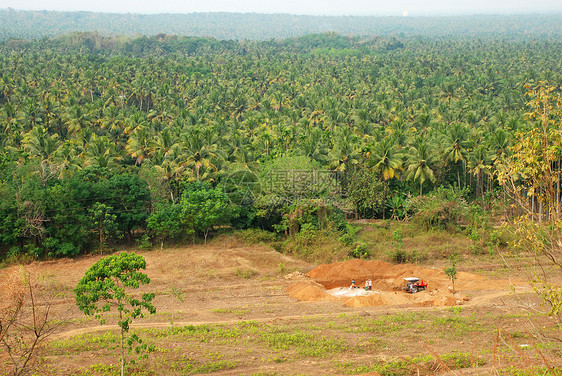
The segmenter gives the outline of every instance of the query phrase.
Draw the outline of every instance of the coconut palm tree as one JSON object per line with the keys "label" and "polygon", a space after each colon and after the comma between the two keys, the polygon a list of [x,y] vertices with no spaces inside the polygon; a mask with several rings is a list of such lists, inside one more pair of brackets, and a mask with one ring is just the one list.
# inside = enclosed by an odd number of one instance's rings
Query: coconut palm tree
{"label": "coconut palm tree", "polygon": [[436,179],[434,174],[433,167],[436,161],[436,156],[432,153],[430,148],[427,143],[422,141],[411,147],[407,160],[406,179],[411,180],[418,181],[420,185],[420,196],[423,195],[423,183],[428,180],[433,183]]}
{"label": "coconut palm tree", "polygon": [[456,164],[458,185],[459,189],[461,189],[460,173],[460,166],[465,167],[467,162],[467,154],[471,144],[469,138],[469,133],[467,128],[461,124],[457,123],[447,128],[446,132],[443,137],[445,158],[446,163],[452,163]]}

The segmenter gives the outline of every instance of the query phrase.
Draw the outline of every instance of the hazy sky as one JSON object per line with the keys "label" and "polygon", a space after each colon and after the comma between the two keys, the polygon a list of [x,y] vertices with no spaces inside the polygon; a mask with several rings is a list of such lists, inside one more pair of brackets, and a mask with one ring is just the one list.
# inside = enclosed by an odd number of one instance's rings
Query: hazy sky
{"label": "hazy sky", "polygon": [[546,12],[562,12],[562,0],[92,0],[88,1],[80,0],[0,0],[0,8],[9,8],[28,10],[45,10],[74,11],[81,10],[103,12],[134,13],[179,13],[202,12],[239,12],[280,13],[326,15],[376,15],[399,14],[407,10],[409,15],[448,14],[499,13]]}

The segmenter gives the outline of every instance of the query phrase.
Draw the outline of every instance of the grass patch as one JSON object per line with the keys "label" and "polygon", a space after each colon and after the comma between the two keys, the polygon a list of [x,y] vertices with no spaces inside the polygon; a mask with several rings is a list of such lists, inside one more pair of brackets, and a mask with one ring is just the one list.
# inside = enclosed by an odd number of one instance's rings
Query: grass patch
{"label": "grass patch", "polygon": [[[427,231],[413,222],[406,222],[386,221],[381,225],[371,224],[363,225],[363,230],[358,232],[357,236],[359,240],[365,243],[370,250],[374,259],[385,259],[392,262],[413,262],[411,263],[423,262],[431,259],[448,257],[451,253],[462,254],[467,252],[470,241],[466,235],[462,233],[451,233],[445,230],[437,229]],[[401,246],[397,250],[394,233],[401,233]]]}
{"label": "grass patch", "polygon": [[261,334],[261,336],[264,342],[270,347],[277,350],[290,350],[295,351],[302,356],[307,357],[325,357],[330,354],[337,353],[347,350],[347,346],[345,342],[340,339],[324,337],[317,338],[310,334],[302,332],[287,332],[277,329]]}
{"label": "grass patch", "polygon": [[336,366],[346,374],[360,374],[372,372],[377,372],[382,376],[408,376],[418,374],[428,375],[431,374],[436,374],[447,368],[453,370],[481,366],[487,364],[484,360],[467,353],[459,353],[455,352],[439,356],[425,355],[421,355],[414,357],[402,357],[384,361],[380,361],[369,364],[359,364],[352,362],[336,362]]}
{"label": "grass patch", "polygon": [[545,367],[531,367],[522,369],[515,367],[511,367],[503,370],[498,370],[498,374],[502,376],[558,376],[562,375],[562,367],[547,368]]}
{"label": "grass patch", "polygon": [[239,316],[242,316],[249,313],[249,310],[244,308],[230,308],[226,309],[211,309],[211,312],[214,313],[231,314]]}
{"label": "grass patch", "polygon": [[113,350],[119,346],[120,337],[116,332],[110,331],[106,331],[99,334],[90,334],[90,333],[78,335],[70,338],[54,340],[48,344],[54,354],[64,354],[105,349]]}
{"label": "grass patch", "polygon": [[251,229],[238,230],[234,232],[235,236],[241,239],[249,244],[268,244],[274,242],[278,240],[278,234],[273,232],[268,231],[256,228],[249,228]]}
{"label": "grass patch", "polygon": [[245,279],[250,279],[258,274],[255,270],[249,269],[243,269],[239,268],[234,271],[234,275],[240,278]]}

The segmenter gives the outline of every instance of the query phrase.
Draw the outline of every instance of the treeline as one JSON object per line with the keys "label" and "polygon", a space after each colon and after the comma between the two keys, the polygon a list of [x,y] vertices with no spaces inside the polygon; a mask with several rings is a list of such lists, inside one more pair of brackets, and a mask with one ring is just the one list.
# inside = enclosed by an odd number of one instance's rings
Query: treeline
{"label": "treeline", "polygon": [[[516,134],[535,125],[524,116],[527,111],[526,85],[536,86],[544,81],[556,84],[562,81],[561,41],[516,41],[471,39],[353,38],[330,33],[280,41],[240,42],[161,35],[119,40],[88,33],[30,42],[10,41],[0,44],[0,240],[3,251],[19,252],[24,248],[38,255],[73,255],[108,243],[133,242],[145,234],[153,240],[206,238],[214,226],[259,227],[292,233],[310,225],[323,226],[328,218],[339,224],[342,211],[357,217],[402,218],[411,211],[414,198],[450,186],[485,208],[492,205],[505,195],[496,178],[497,161],[506,159]],[[294,174],[285,180],[272,180],[272,175],[285,170],[333,172],[320,183],[316,175]]]}
{"label": "treeline", "polygon": [[335,32],[339,34],[358,36],[396,36],[455,37],[464,36],[488,38],[503,37],[512,37],[520,39],[527,39],[559,37],[562,33],[562,14],[484,15],[436,17],[339,16],[303,16],[284,14],[223,13],[159,14],[153,15],[80,12],[28,11],[5,9],[0,11],[0,41],[12,38],[29,40],[56,36],[73,32],[97,31],[103,34],[133,36],[140,35],[155,35],[160,33],[204,37],[212,37],[223,40],[259,40],[282,39],[302,36],[313,33]]}
{"label": "treeline", "polygon": [[29,41],[21,39],[13,39],[3,43],[4,49],[8,51],[38,50],[46,49],[59,53],[86,53],[107,56],[111,54],[123,54],[137,57],[154,56],[161,56],[176,53],[190,56],[213,53],[227,53],[245,55],[250,51],[270,52],[276,49],[281,49],[285,52],[303,54],[336,54],[342,56],[360,56],[377,51],[389,51],[403,48],[404,44],[395,37],[385,38],[378,37],[374,38],[346,37],[331,32],[323,34],[311,34],[304,37],[277,41],[260,42],[250,41],[238,42],[230,40],[219,40],[211,38],[189,37],[182,37],[175,35],[158,34],[151,37],[142,36],[134,38],[129,38],[122,36],[105,36],[96,32],[76,32],[49,39]]}

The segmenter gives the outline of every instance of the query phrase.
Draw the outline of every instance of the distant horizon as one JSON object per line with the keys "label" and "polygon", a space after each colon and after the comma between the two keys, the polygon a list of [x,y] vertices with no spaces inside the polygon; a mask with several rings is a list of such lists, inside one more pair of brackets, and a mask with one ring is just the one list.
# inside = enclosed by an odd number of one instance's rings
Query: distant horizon
{"label": "distant horizon", "polygon": [[526,15],[557,15],[562,14],[562,9],[551,11],[522,11],[498,12],[490,11],[458,13],[445,12],[423,13],[405,10],[400,12],[396,11],[391,13],[379,14],[305,14],[283,12],[275,12],[239,11],[206,11],[176,12],[166,11],[150,13],[146,12],[86,10],[70,10],[48,9],[25,9],[10,7],[5,8],[0,8],[0,11],[31,12],[47,12],[70,13],[94,13],[105,14],[154,16],[161,15],[179,15],[202,14],[244,14],[267,15],[284,15],[302,17],[300,16],[321,17],[409,17],[413,18],[418,17],[448,17],[471,16],[503,16]]}
{"label": "distant horizon", "polygon": [[100,0],[93,2],[62,0],[2,0],[4,10],[25,11],[87,12],[99,13],[155,15],[172,14],[219,13],[248,14],[281,14],[299,16],[318,16],[341,17],[352,16],[367,17],[404,16],[414,17],[496,15],[553,14],[562,13],[562,2],[555,0],[536,0],[531,4],[525,0],[474,0],[468,4],[447,0],[397,0],[391,6],[381,0],[349,0],[343,5],[341,1],[331,0],[287,0],[281,3],[270,0],[240,0],[235,3],[228,0],[210,0],[204,3],[192,1],[168,0],[157,2],[146,0]]}

